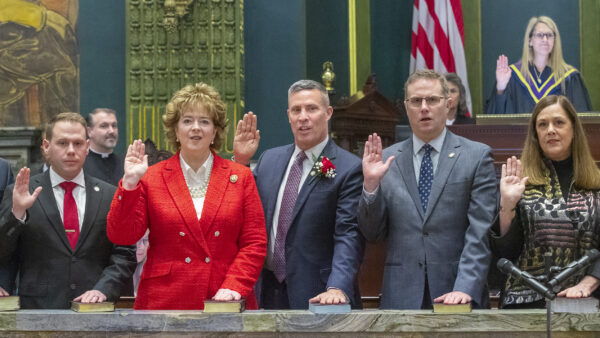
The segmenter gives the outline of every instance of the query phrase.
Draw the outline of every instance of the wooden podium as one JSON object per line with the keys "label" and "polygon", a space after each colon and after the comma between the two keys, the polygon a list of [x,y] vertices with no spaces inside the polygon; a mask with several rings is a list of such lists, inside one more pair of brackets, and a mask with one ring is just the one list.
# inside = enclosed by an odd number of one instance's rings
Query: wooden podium
{"label": "wooden podium", "polygon": [[[448,127],[452,132],[463,137],[489,145],[492,149],[494,158],[494,163],[498,174],[502,164],[508,157],[513,156],[520,157],[527,133],[529,118],[529,114],[518,114],[513,115],[481,115],[477,116],[477,125],[455,125]],[[579,115],[586,133],[593,158],[599,163],[600,161],[600,113],[580,113]]]}

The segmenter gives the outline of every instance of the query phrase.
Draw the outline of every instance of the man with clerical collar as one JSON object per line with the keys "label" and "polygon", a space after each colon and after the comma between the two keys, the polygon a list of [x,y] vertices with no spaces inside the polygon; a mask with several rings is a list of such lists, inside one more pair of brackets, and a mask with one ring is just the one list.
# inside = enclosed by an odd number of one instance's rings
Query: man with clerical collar
{"label": "man with clerical collar", "polygon": [[380,308],[387,309],[431,309],[434,303],[457,304],[472,302],[475,308],[489,307],[489,296],[485,285],[491,257],[487,234],[496,213],[497,186],[490,147],[458,136],[446,129],[446,120],[451,102],[446,79],[432,70],[418,70],[410,75],[405,85],[405,105],[413,136],[382,151],[381,139],[377,134],[369,135],[363,157],[364,186],[359,205],[358,225],[368,241],[386,240],[388,245]]}
{"label": "man with clerical collar", "polygon": [[43,150],[50,167],[46,172],[30,177],[30,168],[24,167],[19,171],[14,184],[6,189],[0,208],[0,265],[16,261],[19,273],[18,295],[23,309],[68,309],[72,300],[90,303],[118,300],[123,285],[131,276],[136,265],[135,247],[115,245],[109,241],[106,232],[106,219],[116,187],[85,173],[82,168],[89,149],[85,119],[77,113],[61,113],[52,118],[48,125],[43,143]]}
{"label": "man with clerical collar", "polygon": [[90,151],[83,166],[86,173],[116,186],[124,173],[123,157],[114,153],[118,138],[118,124],[115,110],[107,108],[96,108],[87,116],[87,130],[90,141]]}

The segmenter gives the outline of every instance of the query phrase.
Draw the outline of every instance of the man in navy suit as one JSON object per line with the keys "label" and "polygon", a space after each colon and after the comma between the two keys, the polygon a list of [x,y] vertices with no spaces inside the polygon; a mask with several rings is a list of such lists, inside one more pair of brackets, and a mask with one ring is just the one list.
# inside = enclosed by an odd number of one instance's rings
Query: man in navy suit
{"label": "man in navy suit", "polygon": [[[267,309],[306,309],[309,302],[327,304],[351,303],[353,307],[361,307],[360,295],[356,287],[356,275],[362,259],[364,248],[364,239],[358,228],[356,212],[361,194],[363,177],[359,158],[337,146],[328,136],[328,122],[333,112],[327,92],[320,83],[310,80],[300,80],[292,85],[288,91],[288,105],[287,114],[294,138],[294,143],[264,151],[253,171],[263,206],[269,243],[267,257],[257,288],[260,307]],[[260,136],[256,128],[256,116],[250,112],[239,122],[234,142],[234,158],[237,163],[248,164],[257,149]],[[323,165],[324,170],[315,168],[319,163]]]}

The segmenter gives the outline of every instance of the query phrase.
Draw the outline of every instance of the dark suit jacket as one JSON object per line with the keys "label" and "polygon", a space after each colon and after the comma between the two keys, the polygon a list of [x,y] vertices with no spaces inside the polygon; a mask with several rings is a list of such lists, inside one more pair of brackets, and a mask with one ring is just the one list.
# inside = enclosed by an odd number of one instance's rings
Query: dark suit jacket
{"label": "dark suit jacket", "polygon": [[30,192],[39,186],[44,188],[31,208],[27,210],[26,224],[21,224],[12,213],[12,186],[8,188],[0,207],[0,211],[3,216],[0,222],[0,263],[5,262],[16,254],[20,280],[19,291],[22,308],[69,308],[71,300],[89,290],[96,289],[106,295],[109,301],[115,301],[119,296],[122,282],[131,276],[136,265],[135,247],[115,246],[108,239],[106,233],[106,218],[115,187],[90,176],[85,175],[86,195],[85,214],[81,231],[75,250],[72,250],[65,232],[56,203],[50,181],[49,171],[30,178]]}
{"label": "dark suit jacket", "polygon": [[[0,265],[0,286],[4,288],[8,292],[12,294],[16,275],[16,265],[12,261],[6,264]],[[9,162],[1,158],[0,159],[0,200],[1,200],[5,190],[7,186],[8,186],[14,182],[14,178]]]}
{"label": "dark suit jacket", "polygon": [[486,145],[468,140],[447,131],[432,184],[427,211],[423,212],[414,171],[412,137],[402,142],[395,144],[383,151],[383,160],[395,155],[388,171],[383,178],[374,200],[370,203],[366,196],[361,197],[359,213],[359,226],[368,240],[387,240],[387,254],[384,272],[381,308],[418,309],[422,306],[426,275],[431,297],[435,298],[452,291],[461,291],[471,296],[475,307],[488,307],[489,298],[485,284],[491,257],[487,234],[496,213],[497,185],[490,148]]}
{"label": "dark suit jacket", "polygon": [[124,158],[120,155],[112,153],[106,158],[102,158],[101,155],[90,150],[83,167],[85,173],[104,181],[116,186],[124,174]]}
{"label": "dark suit jacket", "polygon": [[[339,147],[331,139],[325,147],[321,155],[328,157],[335,166],[337,174],[335,178],[318,178],[312,181],[309,175],[305,181],[298,195],[286,241],[286,253],[287,285],[290,307],[294,309],[307,309],[308,300],[331,287],[336,287],[344,291],[355,307],[361,307],[360,294],[355,286],[357,272],[363,257],[364,247],[364,239],[357,227],[356,211],[362,188],[363,177],[361,159]],[[292,144],[264,151],[253,171],[264,210],[268,237],[270,236],[278,192],[289,161],[296,147]]]}
{"label": "dark suit jacket", "polygon": [[14,181],[14,177],[9,162],[1,158],[0,159],[0,200],[2,199],[4,191],[5,191],[6,187],[13,183]]}

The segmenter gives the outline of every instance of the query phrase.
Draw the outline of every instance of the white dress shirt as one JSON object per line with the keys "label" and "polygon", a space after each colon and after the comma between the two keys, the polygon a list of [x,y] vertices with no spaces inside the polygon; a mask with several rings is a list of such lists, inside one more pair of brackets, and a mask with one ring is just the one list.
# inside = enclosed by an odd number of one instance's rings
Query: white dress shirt
{"label": "white dress shirt", "polygon": [[[205,181],[208,189],[208,182],[210,178],[211,173],[214,159],[212,152],[210,152],[208,157],[199,169],[195,171],[187,164],[180,153],[180,163],[183,173],[185,179],[188,187],[196,187],[198,188],[202,186]],[[197,198],[192,197],[197,216],[199,220],[201,217],[202,211],[205,199],[205,197]]]}
{"label": "white dress shirt", "polygon": [[[267,269],[272,270],[272,261],[278,225],[278,221],[282,199],[290,170],[297,156],[302,150],[296,145],[295,149],[288,163],[285,173],[281,182],[278,194],[272,223],[271,232],[269,235],[269,241],[266,265]],[[320,156],[329,139],[327,136],[326,139],[312,148],[305,151],[307,158],[303,163],[301,180],[299,184],[298,191],[299,192],[310,172],[316,159]]]}
{"label": "white dress shirt", "polygon": [[[84,174],[82,169],[77,176],[70,181],[77,184],[72,192],[77,208],[79,227],[80,233],[82,226],[85,212],[86,194]],[[49,172],[50,180],[54,195],[63,225],[64,223],[64,201],[65,191],[60,185],[61,182],[67,181],[55,172],[51,166]]]}

